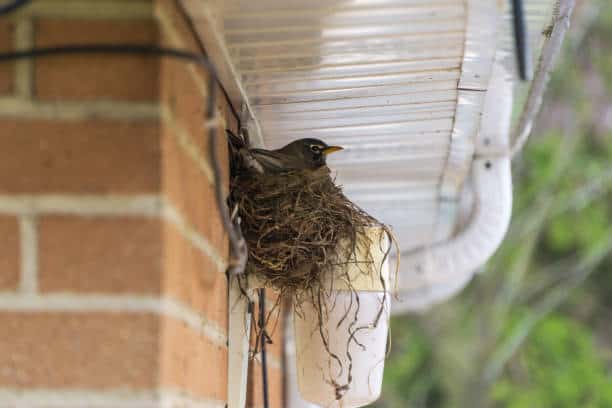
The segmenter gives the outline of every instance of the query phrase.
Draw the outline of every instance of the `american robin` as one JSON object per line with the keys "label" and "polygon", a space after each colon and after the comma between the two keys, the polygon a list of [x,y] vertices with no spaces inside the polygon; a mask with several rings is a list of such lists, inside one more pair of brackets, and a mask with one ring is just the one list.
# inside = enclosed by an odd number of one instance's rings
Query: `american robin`
{"label": "american robin", "polygon": [[326,156],[332,153],[344,149],[339,146],[331,146],[318,139],[310,138],[298,139],[277,150],[270,150],[253,148],[249,149],[244,141],[228,131],[228,134],[233,151],[237,154],[241,163],[241,167],[260,173],[276,173],[293,170],[315,170],[326,165]]}

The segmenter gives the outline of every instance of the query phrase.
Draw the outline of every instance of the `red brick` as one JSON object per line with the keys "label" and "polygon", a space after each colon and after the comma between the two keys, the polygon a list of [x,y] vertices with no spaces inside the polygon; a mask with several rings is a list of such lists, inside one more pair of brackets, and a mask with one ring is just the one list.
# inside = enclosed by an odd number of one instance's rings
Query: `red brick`
{"label": "red brick", "polygon": [[[198,84],[207,83],[201,71],[194,71],[190,69],[190,65],[180,61],[167,59],[162,61],[160,70],[161,78],[160,100],[173,115],[175,119],[189,134],[193,143],[197,146],[199,151],[204,152],[207,147],[207,132],[204,127],[206,118],[206,95],[200,92],[201,88]],[[200,78],[198,81],[196,77]]]}
{"label": "red brick", "polygon": [[[171,26],[172,32],[178,34],[181,43],[180,46],[190,51],[190,52],[201,53],[202,49],[198,41],[188,23],[184,18],[181,10],[177,9],[177,2],[174,0],[155,0],[156,9],[156,13],[164,16]],[[164,33],[162,33],[163,38]]]}
{"label": "red brick", "polygon": [[164,269],[164,279],[163,286],[165,295],[183,302],[215,323],[226,332],[227,329],[227,283],[225,275],[218,269],[208,256],[185,239],[172,224],[165,224]]}
{"label": "red brick", "polygon": [[12,290],[16,289],[19,283],[20,269],[20,240],[19,225],[16,218],[7,216],[0,216],[0,291],[5,290]]}
{"label": "red brick", "polygon": [[[46,100],[62,99],[79,100],[105,99],[135,101],[147,101],[156,100],[158,95],[158,78],[159,62],[157,57],[116,55],[81,55],[63,56],[41,59],[36,62],[35,73],[35,93],[38,98]],[[39,19],[36,23],[36,46],[54,46],[70,44],[136,44],[153,45],[157,43],[157,25],[151,20],[122,21],[51,19]]]}
{"label": "red brick", "polygon": [[[161,102],[169,111],[179,126],[186,131],[191,141],[205,160],[209,161],[209,130],[205,128],[207,111],[207,100],[205,95],[197,91],[201,88],[197,85],[198,81],[207,85],[208,77],[199,70],[194,72],[189,66],[179,61],[166,60],[161,63]],[[229,172],[227,142],[224,126],[219,126],[217,133],[216,151],[222,167],[222,179],[226,186],[229,182]],[[235,132],[236,126],[232,116],[226,112],[231,111],[227,105],[225,98],[221,90],[217,88],[217,115],[230,120],[226,125]],[[200,77],[199,81],[193,77]]]}
{"label": "red brick", "polygon": [[154,294],[160,292],[163,237],[161,224],[158,219],[135,217],[93,217],[50,216],[39,219],[39,280],[40,290],[44,292],[60,291],[98,293],[127,293]]}
{"label": "red brick", "polygon": [[[223,256],[227,256],[227,238],[221,223],[212,185],[195,163],[178,145],[177,140],[179,128],[186,132],[190,141],[197,149],[202,160],[209,162],[208,133],[204,126],[207,107],[206,95],[202,95],[202,84],[207,88],[209,76],[207,72],[198,68],[194,70],[187,65],[176,61],[164,60],[161,65],[161,102],[169,111],[177,125],[177,130],[169,123],[165,123],[162,140],[163,158],[163,174],[162,189],[171,201],[197,230],[203,234],[219,251]],[[183,19],[180,11],[176,9],[176,3],[168,0],[157,0],[158,12],[166,17],[172,26],[172,31],[179,36],[182,46],[193,52],[201,52],[199,45],[190,28]],[[221,126],[217,132],[217,152],[223,170],[222,179],[227,191],[229,181],[229,163],[225,131]],[[221,89],[217,88],[216,106],[219,114],[226,118],[231,129],[236,130],[237,125]],[[162,44],[171,45],[166,33],[162,32]]]}
{"label": "red brick", "polygon": [[187,392],[195,396],[223,401],[227,399],[227,349],[222,346],[215,345],[207,338],[199,334],[183,323],[170,319],[163,319],[161,342],[162,347],[160,365],[160,381],[162,386]]}
{"label": "red brick", "polygon": [[[162,61],[160,79],[161,83],[160,94],[160,102],[169,109],[182,127],[187,130],[192,141],[205,158],[209,157],[208,147],[209,143],[208,130],[204,129],[207,107],[207,94],[203,93],[207,91],[210,77],[208,72],[204,69],[195,65],[190,66],[182,62],[167,59]],[[179,35],[182,46],[196,53],[201,53],[202,51],[196,38],[190,28],[183,20],[180,13],[176,8],[176,2],[168,0],[157,0],[158,8],[163,15],[168,16],[173,28],[173,32]],[[220,86],[216,83],[215,87],[216,105],[216,114],[225,119],[225,127],[237,133],[238,126],[237,119],[233,114],[226,96]],[[217,133],[217,153],[222,165],[224,183],[229,184],[229,172],[227,145],[224,127],[220,126]],[[161,36],[162,45],[174,46],[167,34],[162,31]]]}
{"label": "red brick", "polygon": [[0,184],[0,193],[115,193],[119,194],[157,192],[159,188],[159,143],[157,121],[124,122],[107,120],[67,121],[2,119],[0,123]]}
{"label": "red brick", "polygon": [[151,388],[156,385],[159,341],[159,322],[153,314],[123,313],[0,312],[0,386],[12,388],[116,388]]}
{"label": "red brick", "polygon": [[[247,407],[252,408],[264,408],[263,397],[263,390],[262,381],[261,364],[257,361],[251,361],[249,365],[247,392]],[[268,376],[268,384],[269,406],[272,408],[281,408],[285,406],[283,402],[283,379],[281,369],[268,366],[267,372]]]}
{"label": "red brick", "polygon": [[228,254],[228,243],[215,200],[213,187],[208,179],[195,162],[178,144],[176,136],[167,126],[162,131],[162,190],[169,200],[199,232],[205,236],[225,259]]}
{"label": "red brick", "polygon": [[[15,67],[14,63],[8,63],[4,62],[0,64],[0,94],[7,94],[12,92],[14,84],[14,75]],[[13,25],[6,21],[0,21],[0,52],[4,52],[12,50],[13,38]]]}
{"label": "red brick", "polygon": [[[209,137],[209,130],[205,128],[206,122],[206,97],[196,92],[198,88],[193,77],[187,66],[176,61],[167,60],[162,63],[162,92],[161,103],[167,108],[178,127],[187,134],[191,144],[196,148],[202,160],[210,164]],[[221,122],[216,133],[217,140],[216,149],[218,159],[221,164],[221,179],[225,185],[229,186],[229,157],[225,129]],[[229,109],[221,97],[217,99],[218,106],[216,116],[227,117],[226,113]],[[235,125],[226,124],[231,129],[235,129]],[[221,95],[220,91],[216,95]]]}

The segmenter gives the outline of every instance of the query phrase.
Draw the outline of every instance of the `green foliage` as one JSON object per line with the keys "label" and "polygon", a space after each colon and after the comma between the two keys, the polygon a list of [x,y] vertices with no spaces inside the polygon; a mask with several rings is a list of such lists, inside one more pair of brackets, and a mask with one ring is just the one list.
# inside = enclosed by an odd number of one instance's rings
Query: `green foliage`
{"label": "green foliage", "polygon": [[612,379],[606,372],[605,367],[600,357],[590,329],[564,316],[553,315],[541,322],[531,334],[530,340],[516,358],[517,364],[510,373],[493,386],[492,399],[499,407],[514,408],[551,407],[559,408],[592,407],[612,407]]}
{"label": "green foliage", "polygon": [[552,219],[546,230],[546,244],[553,253],[558,254],[567,253],[576,250],[583,250],[602,238],[607,233],[610,223],[610,214],[606,204],[599,202],[591,205],[579,212],[574,211]]}
{"label": "green foliage", "polygon": [[432,368],[432,351],[427,337],[417,329],[401,323],[397,321],[392,324],[398,329],[393,332],[395,348],[392,352],[389,360],[394,362],[386,366],[384,382],[385,386],[388,390],[386,403],[392,406],[400,406],[407,403],[411,406],[436,406],[440,404],[443,398],[443,391],[440,387],[439,382],[435,372]]}

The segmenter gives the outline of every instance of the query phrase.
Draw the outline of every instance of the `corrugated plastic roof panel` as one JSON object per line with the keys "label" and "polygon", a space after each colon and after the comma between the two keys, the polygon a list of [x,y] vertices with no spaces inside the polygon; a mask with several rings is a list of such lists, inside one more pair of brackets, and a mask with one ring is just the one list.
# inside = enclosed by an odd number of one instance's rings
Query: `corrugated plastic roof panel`
{"label": "corrugated plastic roof panel", "polygon": [[468,11],[464,1],[389,0],[263,1],[229,0],[218,6],[215,13],[229,56],[260,127],[266,147],[277,148],[297,138],[313,137],[344,146],[346,150],[329,160],[348,196],[372,213],[395,228],[403,247],[409,248],[431,239],[437,218],[440,181],[445,173],[457,106]]}

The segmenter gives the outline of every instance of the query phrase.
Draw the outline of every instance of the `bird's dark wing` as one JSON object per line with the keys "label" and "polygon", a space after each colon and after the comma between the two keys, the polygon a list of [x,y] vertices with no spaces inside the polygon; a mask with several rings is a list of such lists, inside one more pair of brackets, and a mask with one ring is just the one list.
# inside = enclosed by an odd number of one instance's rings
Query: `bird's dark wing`
{"label": "bird's dark wing", "polygon": [[255,161],[263,168],[264,172],[268,171],[272,172],[276,172],[285,171],[291,168],[286,157],[282,154],[275,151],[271,151],[263,149],[249,149],[249,152]]}

